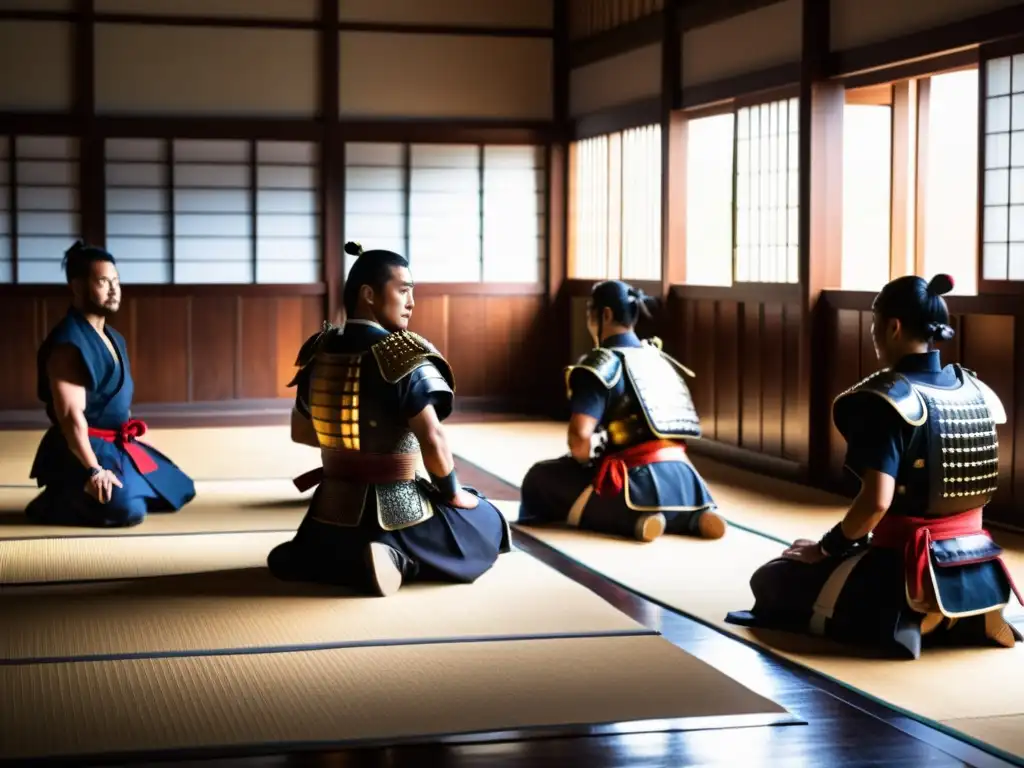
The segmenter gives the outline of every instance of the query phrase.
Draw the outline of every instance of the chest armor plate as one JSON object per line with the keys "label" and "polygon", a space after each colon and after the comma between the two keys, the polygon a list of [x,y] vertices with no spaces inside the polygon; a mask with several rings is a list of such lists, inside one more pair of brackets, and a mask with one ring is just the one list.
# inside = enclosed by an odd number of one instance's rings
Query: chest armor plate
{"label": "chest armor plate", "polygon": [[327,468],[336,460],[338,451],[353,451],[371,454],[419,454],[420,447],[415,436],[399,416],[396,385],[384,382],[372,353],[344,354],[319,352],[312,364],[309,389],[309,410],[323,456],[325,475],[314,500],[313,515],[319,521],[341,526],[358,526],[368,503],[375,502],[379,525],[385,530],[396,530],[420,523],[433,515],[433,508],[423,491],[415,480],[370,484],[330,477]]}
{"label": "chest armor plate", "polygon": [[928,414],[926,423],[917,429],[925,430],[928,473],[927,492],[927,514],[935,516],[951,515],[984,506],[990,501],[997,487],[999,451],[995,418],[981,390],[970,378],[965,377],[960,387],[954,390],[932,387],[916,383],[912,385],[925,403]]}
{"label": "chest armor plate", "polygon": [[627,382],[625,397],[635,397],[636,406],[646,423],[647,427],[656,438],[673,439],[700,439],[701,433],[700,421],[689,390],[679,371],[655,346],[645,345],[638,348],[620,348],[615,350],[622,360]]}

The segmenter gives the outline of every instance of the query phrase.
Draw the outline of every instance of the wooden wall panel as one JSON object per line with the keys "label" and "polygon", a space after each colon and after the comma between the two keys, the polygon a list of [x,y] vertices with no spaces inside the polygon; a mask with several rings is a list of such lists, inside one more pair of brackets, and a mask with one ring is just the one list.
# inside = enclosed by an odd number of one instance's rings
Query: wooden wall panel
{"label": "wooden wall panel", "polygon": [[784,330],[783,315],[784,307],[780,304],[766,304],[761,307],[763,318],[761,337],[762,403],[762,452],[768,455],[781,456],[783,447],[783,425],[784,421],[783,400]]}
{"label": "wooden wall panel", "polygon": [[28,10],[38,12],[47,12],[54,11],[58,12],[67,11],[73,11],[76,0],[0,0],[0,10]]}
{"label": "wooden wall panel", "polygon": [[317,19],[319,0],[94,0],[96,12],[133,14],[256,19],[283,19],[309,21]]}
{"label": "wooden wall panel", "polygon": [[742,417],[740,427],[740,446],[745,449],[760,452],[762,448],[762,403],[763,381],[762,348],[764,341],[762,330],[763,307],[759,304],[743,304],[742,309],[742,318],[740,359],[742,363],[740,370],[741,408]]}
{"label": "wooden wall panel", "polygon": [[625,25],[663,10],[665,4],[664,0],[569,0],[569,38],[575,40],[590,37]]}
{"label": "wooden wall panel", "polygon": [[41,337],[40,307],[37,302],[29,298],[8,298],[0,301],[0,323],[5,331],[0,342],[0,369],[5,373],[0,378],[0,403],[13,404],[6,407],[32,407],[38,402],[35,395],[36,379],[36,353]]}
{"label": "wooden wall panel", "polygon": [[551,28],[553,24],[553,0],[438,0],[339,0],[339,20],[349,22],[388,23],[393,24],[472,26],[504,28]]}
{"label": "wooden wall panel", "polygon": [[663,321],[668,327],[660,332],[666,340],[666,350],[694,371],[697,377],[689,381],[706,439],[727,447],[738,448],[791,462],[807,462],[806,429],[799,423],[794,404],[796,367],[786,361],[794,352],[799,326],[793,324],[799,317],[796,305],[727,298],[686,297],[684,288],[675,288]]}
{"label": "wooden wall panel", "polygon": [[657,97],[661,94],[662,64],[661,43],[656,43],[573,69],[570,73],[570,97],[569,112],[571,116],[576,117],[611,107]]}
{"label": "wooden wall panel", "polygon": [[774,67],[799,61],[801,56],[802,0],[783,0],[720,22],[687,31],[683,34],[681,64],[682,86],[687,87],[753,73]]}
{"label": "wooden wall panel", "polygon": [[72,101],[72,84],[73,24],[58,22],[11,21],[0,22],[0,110],[53,111],[70,110]]}
{"label": "wooden wall panel", "polygon": [[158,26],[131,24],[97,24],[95,31],[95,88],[97,113],[108,115],[159,115],[275,117],[314,117],[317,112],[317,36],[314,30],[262,29],[238,29]]}
{"label": "wooden wall panel", "polygon": [[191,298],[191,319],[193,332],[191,340],[191,352],[196,364],[192,372],[192,388],[190,400],[199,402],[226,400],[235,398],[237,359],[239,353],[238,330],[239,299],[235,297],[198,297]]}
{"label": "wooden wall panel", "polygon": [[188,402],[190,327],[190,299],[186,297],[153,297],[147,299],[129,298],[119,314],[126,323],[112,323],[119,327],[126,339],[135,386],[135,402],[150,403]]}
{"label": "wooden wall panel", "polygon": [[239,372],[236,398],[248,399],[274,398],[277,391],[277,299],[272,297],[252,297],[240,301],[237,339],[239,362]]}
{"label": "wooden wall panel", "polygon": [[832,50],[841,50],[882,41],[918,31],[928,29],[1017,4],[1020,0],[929,0],[925,3],[918,0],[831,0],[831,25],[830,42]]}
{"label": "wooden wall panel", "polygon": [[497,118],[528,120],[550,120],[553,112],[552,81],[553,43],[552,39],[460,35],[360,32],[341,32],[339,43],[339,101],[341,114],[346,117]]}
{"label": "wooden wall panel", "polygon": [[997,426],[999,445],[999,466],[998,489],[992,503],[993,507],[1007,507],[1013,504],[1013,474],[1014,454],[1018,447],[1014,445],[1015,399],[1016,384],[1014,378],[1014,365],[1008,363],[1013,359],[1015,347],[1014,317],[1005,315],[966,315],[961,320],[961,343],[962,365],[976,371],[979,377],[989,385],[1001,399],[1007,414],[1007,424]]}

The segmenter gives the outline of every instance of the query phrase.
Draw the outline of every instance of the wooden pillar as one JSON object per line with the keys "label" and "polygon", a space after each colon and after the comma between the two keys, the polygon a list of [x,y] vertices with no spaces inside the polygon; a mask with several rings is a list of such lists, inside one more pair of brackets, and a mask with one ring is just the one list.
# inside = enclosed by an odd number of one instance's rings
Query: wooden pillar
{"label": "wooden pillar", "polygon": [[803,435],[798,445],[787,445],[785,450],[793,455],[812,477],[820,477],[827,471],[830,411],[826,391],[828,357],[827,340],[827,319],[820,299],[823,289],[839,286],[842,244],[842,129],[845,94],[842,85],[827,80],[826,73],[830,33],[830,3],[814,0],[804,0],[802,19],[802,59],[800,88],[799,161],[799,221],[800,339],[798,358],[797,412]]}
{"label": "wooden pillar", "polygon": [[95,32],[93,0],[76,0],[77,19],[74,27],[73,80],[73,110],[79,138],[79,202],[81,236],[90,244],[104,246],[106,238],[105,203],[105,158],[103,138],[96,131],[95,88]]}
{"label": "wooden pillar", "polygon": [[662,268],[661,272],[662,298],[667,299],[670,286],[684,282],[686,267],[686,120],[679,111],[682,107],[681,54],[682,35],[679,22],[678,0],[666,0],[664,9],[662,55],[662,116],[661,120],[662,140]]}
{"label": "wooden pillar", "polygon": [[321,251],[322,274],[326,287],[324,307],[325,319],[338,323],[344,279],[343,265],[344,223],[344,149],[339,124],[339,0],[321,0],[320,11],[319,107],[322,130],[320,151]]}

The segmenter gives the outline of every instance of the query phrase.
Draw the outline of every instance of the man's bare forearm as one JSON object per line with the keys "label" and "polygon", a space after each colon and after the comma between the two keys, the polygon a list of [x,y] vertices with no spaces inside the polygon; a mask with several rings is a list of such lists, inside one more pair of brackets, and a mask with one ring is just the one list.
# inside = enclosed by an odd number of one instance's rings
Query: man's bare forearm
{"label": "man's bare forearm", "polygon": [[592,446],[590,437],[586,436],[570,431],[568,441],[570,452],[574,459],[582,463],[589,461],[591,457],[591,450]]}
{"label": "man's bare forearm", "polygon": [[91,446],[88,435],[88,424],[84,414],[80,412],[72,412],[63,416],[60,420],[61,431],[71,451],[83,466],[88,469],[100,466],[96,456]]}
{"label": "man's bare forearm", "polygon": [[431,431],[426,440],[421,442],[421,452],[426,470],[436,477],[445,477],[454,470],[454,460],[443,431],[438,428]]}

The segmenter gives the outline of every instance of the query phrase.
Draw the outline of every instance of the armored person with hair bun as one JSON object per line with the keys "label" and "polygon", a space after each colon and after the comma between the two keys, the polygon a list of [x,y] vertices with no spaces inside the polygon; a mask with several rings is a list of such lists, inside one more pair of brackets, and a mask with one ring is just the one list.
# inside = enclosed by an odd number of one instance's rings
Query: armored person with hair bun
{"label": "armored person with hair bun", "polygon": [[[268,556],[268,567],[277,578],[345,586],[380,596],[390,596],[409,580],[426,580],[471,583],[492,567],[500,553],[511,551],[509,525],[500,512],[473,489],[460,486],[441,424],[453,411],[455,380],[449,363],[427,340],[407,329],[414,305],[413,283],[406,259],[386,250],[363,251],[357,243],[346,243],[345,252],[358,256],[345,282],[343,302],[347,318],[343,329],[327,325],[305,342],[298,354],[295,405],[292,416],[292,440],[321,449],[322,466],[294,480],[301,491],[317,486],[308,511],[293,540],[279,545]],[[418,471],[422,465],[429,480]]]}
{"label": "armored person with hair bun", "polygon": [[[585,529],[648,541],[666,533],[718,538],[725,534],[726,522],[714,512],[715,504],[700,474],[687,458],[684,441],[701,437],[700,422],[684,377],[694,375],[662,351],[660,339],[640,340],[633,330],[641,313],[648,314],[649,296],[621,281],[605,281],[594,286],[587,308],[588,331],[598,345],[565,373],[572,414],[567,435],[571,455],[533,465],[522,482],[521,524],[564,523]],[[598,456],[592,455],[592,438],[597,431],[604,432],[604,444]]]}
{"label": "armored person with hair bun", "polygon": [[762,566],[753,576],[754,609],[730,614],[727,620],[736,624],[790,629],[876,646],[905,658],[919,658],[923,638],[961,644],[992,644],[1011,648],[1022,637],[1001,615],[1013,592],[1021,599],[1000,556],[1001,550],[983,528],[982,511],[997,489],[999,449],[995,425],[1007,422],[999,397],[973,372],[956,364],[942,365],[933,344],[954,337],[943,295],[953,289],[953,279],[941,273],[928,281],[916,276],[901,277],[887,284],[874,300],[872,333],[876,354],[885,367],[838,396],[833,404],[833,422],[847,442],[846,467],[861,481],[860,491],[844,518],[818,541],[798,540],[778,558]]}

